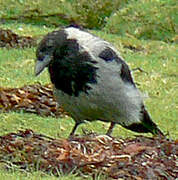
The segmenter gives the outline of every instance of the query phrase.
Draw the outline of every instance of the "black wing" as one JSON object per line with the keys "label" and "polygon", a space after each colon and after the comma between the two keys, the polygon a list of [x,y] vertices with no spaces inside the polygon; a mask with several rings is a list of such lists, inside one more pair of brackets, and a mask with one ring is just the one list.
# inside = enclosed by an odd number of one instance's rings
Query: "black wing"
{"label": "black wing", "polygon": [[117,55],[111,48],[108,47],[102,51],[99,55],[99,57],[106,61],[107,62],[116,61],[117,63],[122,65],[121,68],[121,73],[120,75],[123,81],[133,84],[135,87],[135,84],[132,77],[129,67],[124,61],[125,60],[123,60],[119,57]]}

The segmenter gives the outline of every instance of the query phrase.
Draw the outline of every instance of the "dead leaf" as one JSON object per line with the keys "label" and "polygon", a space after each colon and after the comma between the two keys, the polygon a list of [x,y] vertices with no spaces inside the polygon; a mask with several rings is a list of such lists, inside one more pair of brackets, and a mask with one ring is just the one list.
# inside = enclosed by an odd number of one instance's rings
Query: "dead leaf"
{"label": "dead leaf", "polygon": [[[107,176],[111,179],[127,179],[131,180],[134,179],[138,180],[151,179],[173,179],[177,179],[177,151],[174,150],[178,148],[177,139],[176,141],[168,139],[150,138],[139,136],[133,139],[122,139],[111,137],[105,135],[87,134],[80,136],[74,136],[68,139],[54,139],[41,134],[36,133],[29,129],[15,133],[10,133],[0,137],[0,162],[4,164],[10,163],[16,165],[23,169],[36,168],[39,170],[51,173],[51,172],[55,175],[59,175],[58,170],[64,173],[72,172],[77,173],[77,169],[80,169],[80,173],[93,176],[95,174],[101,173]],[[167,153],[167,145],[168,149],[169,153]]]}

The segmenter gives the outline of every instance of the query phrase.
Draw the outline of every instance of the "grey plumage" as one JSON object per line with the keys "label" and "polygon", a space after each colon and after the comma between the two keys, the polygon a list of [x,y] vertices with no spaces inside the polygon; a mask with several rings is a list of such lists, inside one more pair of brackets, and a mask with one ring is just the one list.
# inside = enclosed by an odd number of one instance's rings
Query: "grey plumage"
{"label": "grey plumage", "polygon": [[54,90],[56,96],[59,103],[65,110],[71,114],[76,123],[76,124],[71,133],[73,135],[78,125],[85,120],[91,121],[95,120],[99,120],[107,122],[112,122],[107,134],[110,135],[115,124],[119,124],[128,129],[138,132],[150,132],[156,135],[158,134],[163,135],[156,125],[151,119],[144,106],[141,94],[135,85],[128,66],[115,48],[108,42],[80,29],[73,27],[68,27],[61,30],[50,33],[46,36],[44,38],[40,43],[37,50],[37,60],[35,68],[35,74],[37,75],[41,73],[45,67],[48,67],[51,80],[55,87]]}

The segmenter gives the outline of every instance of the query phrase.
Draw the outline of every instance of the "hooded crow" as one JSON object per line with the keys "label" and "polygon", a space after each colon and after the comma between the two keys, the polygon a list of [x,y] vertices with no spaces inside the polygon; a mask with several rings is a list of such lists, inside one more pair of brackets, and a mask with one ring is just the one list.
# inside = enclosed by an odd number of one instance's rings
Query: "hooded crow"
{"label": "hooded crow", "polygon": [[142,99],[142,96],[135,84],[128,66],[119,53],[110,43],[92,34],[74,26],[70,26],[59,30],[51,32],[45,36],[39,44],[36,52],[37,60],[35,66],[35,75],[39,75],[48,66],[51,81],[54,85],[54,93],[57,98],[58,103],[68,112],[75,121],[75,125],[70,135],[73,135],[78,125],[86,120],[89,121],[99,120],[111,123],[106,135],[111,135],[113,129],[116,123],[128,129],[137,132],[146,133],[150,132],[154,135],[159,135],[163,136],[163,134],[152,120],[146,109]]}

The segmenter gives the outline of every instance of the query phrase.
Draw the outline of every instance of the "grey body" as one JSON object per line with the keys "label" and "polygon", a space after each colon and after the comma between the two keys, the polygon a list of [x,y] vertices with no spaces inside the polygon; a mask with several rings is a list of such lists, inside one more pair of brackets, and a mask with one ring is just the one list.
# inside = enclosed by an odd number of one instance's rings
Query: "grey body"
{"label": "grey body", "polygon": [[59,90],[55,90],[55,93],[61,106],[63,106],[66,111],[70,112],[71,115],[76,121],[87,120],[91,121],[100,119],[98,120],[113,122],[123,125],[129,125],[140,122],[140,115],[142,100],[140,93],[131,83],[125,83],[119,76],[121,67],[114,61],[108,62],[104,61],[99,58],[99,53],[108,47],[112,48],[116,52],[119,57],[120,55],[114,48],[111,44],[101,39],[90,34],[75,28],[69,28],[65,31],[69,32],[68,37],[70,39],[77,38],[81,46],[81,51],[88,50],[89,54],[97,61],[96,68],[98,65],[97,78],[97,84],[92,85],[92,89],[90,90],[88,95],[85,93],[80,93],[78,97],[71,96]]}

